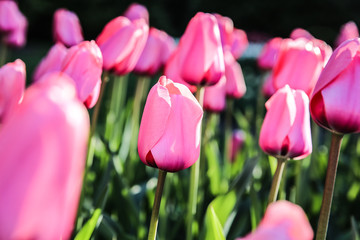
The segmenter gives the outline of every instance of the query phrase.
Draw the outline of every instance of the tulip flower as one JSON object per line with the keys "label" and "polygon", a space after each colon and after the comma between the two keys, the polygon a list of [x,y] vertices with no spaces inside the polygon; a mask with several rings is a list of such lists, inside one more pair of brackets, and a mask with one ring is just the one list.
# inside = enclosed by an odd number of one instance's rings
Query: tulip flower
{"label": "tulip flower", "polygon": [[211,14],[200,12],[198,12],[190,21],[183,35],[179,41],[178,47],[175,53],[177,55],[173,60],[172,64],[177,66],[181,78],[191,85],[213,85],[217,83],[224,74],[225,67],[224,66],[224,60],[219,28],[215,16]]}
{"label": "tulip flower", "polygon": [[237,129],[232,132],[230,148],[230,161],[233,162],[234,162],[237,154],[241,149],[245,141],[245,137],[246,135],[244,131],[239,129]]}
{"label": "tulip flower", "polygon": [[15,1],[0,1],[0,32],[8,32],[13,31],[18,27],[19,15],[20,11]]}
{"label": "tulip flower", "polygon": [[140,126],[138,141],[138,148],[140,159],[146,165],[170,172],[175,172],[189,167],[195,163],[199,157],[200,149],[201,122],[203,114],[201,106],[186,86],[172,81],[164,76],[161,76],[157,84],[152,87],[147,98]]}
{"label": "tulip flower", "polygon": [[279,37],[275,37],[266,42],[259,55],[257,59],[257,65],[262,69],[268,69],[268,70],[273,68],[277,59],[277,55],[278,55],[281,44],[281,43],[283,39]]}
{"label": "tulip flower", "polygon": [[291,39],[295,40],[299,38],[304,38],[308,40],[310,40],[314,39],[314,36],[306,30],[301,28],[296,28],[291,32],[290,37]]}
{"label": "tulip flower", "polygon": [[324,59],[319,48],[312,41],[301,38],[294,40],[288,39],[283,40],[278,55],[277,60],[272,73],[273,82],[275,89],[279,89],[283,87],[287,84],[293,89],[302,89],[309,97],[324,66]]}
{"label": "tulip flower", "polygon": [[0,68],[0,123],[3,123],[7,117],[22,100],[25,88],[26,76],[26,69],[25,64],[22,60],[18,59],[15,62],[8,63]]}
{"label": "tulip flower", "polygon": [[148,35],[149,27],[144,19],[138,19],[131,22],[127,17],[119,16],[108,23],[98,37],[97,36],[96,42],[99,46],[103,55],[103,67],[105,70],[112,71],[119,75],[123,75],[131,72],[134,68],[145,46]]}
{"label": "tulip flower", "polygon": [[223,48],[226,48],[226,46],[230,46],[232,45],[233,37],[234,25],[232,20],[228,17],[226,17],[216,13],[216,14],[213,15],[216,17],[218,24],[220,32],[221,41]]}
{"label": "tulip flower", "polygon": [[129,5],[129,6],[125,11],[123,15],[125,17],[132,21],[139,19],[144,19],[147,24],[149,24],[149,13],[147,9],[144,5],[136,3],[133,3]]}
{"label": "tulip flower", "polygon": [[63,8],[56,10],[54,14],[53,21],[53,35],[55,42],[59,42],[63,44],[68,47],[76,45],[84,40],[81,27],[80,22],[77,15],[73,12]]}
{"label": "tulip flower", "polygon": [[312,228],[303,209],[299,206],[290,202],[283,200],[270,204],[267,208],[265,214],[258,227],[254,232],[242,238],[238,238],[235,240],[304,240],[312,240],[314,235]]}
{"label": "tulip flower", "polygon": [[89,118],[86,108],[77,100],[75,87],[72,80],[64,75],[48,74],[48,81],[38,82],[32,85],[26,90],[23,101],[2,127],[0,134],[0,190],[2,194],[0,201],[0,239],[69,239],[73,229],[82,185],[83,173],[85,165],[89,126]]}
{"label": "tulip flower", "polygon": [[147,41],[143,51],[133,71],[139,74],[144,74],[152,76],[157,73],[160,69],[167,61],[171,53],[175,48],[175,43],[174,39],[169,36],[166,32],[159,30],[151,26],[149,33]]}
{"label": "tulip flower", "polygon": [[232,36],[231,52],[233,55],[235,59],[237,59],[241,57],[244,52],[247,48],[249,44],[246,32],[244,30],[238,29],[234,29]]}
{"label": "tulip flower", "polygon": [[226,105],[226,84],[227,80],[225,76],[223,76],[218,83],[212,86],[205,87],[204,94],[204,101],[203,105],[204,109],[211,112],[215,112],[219,113],[219,112],[223,111]]}
{"label": "tulip flower", "polygon": [[12,31],[5,35],[4,40],[5,44],[6,44],[13,47],[18,48],[25,46],[26,42],[26,37],[28,25],[28,23],[26,18],[20,11],[18,15],[17,27]]}
{"label": "tulip flower", "polygon": [[33,80],[34,82],[38,81],[45,73],[56,71],[60,71],[62,63],[68,51],[68,49],[61,43],[57,43],[51,47],[47,54],[40,62],[37,66],[35,70],[34,69]]}
{"label": "tulip flower", "polygon": [[343,42],[350,39],[359,38],[359,33],[358,28],[355,22],[351,21],[348,22],[341,26],[340,32],[336,38],[334,45],[337,47]]}
{"label": "tulip flower", "polygon": [[270,98],[276,91],[276,90],[273,85],[272,74],[270,73],[265,79],[265,80],[262,86],[262,93],[265,97],[266,98]]}
{"label": "tulip flower", "polygon": [[238,99],[242,97],[246,92],[246,87],[244,78],[240,64],[237,61],[230,52],[226,51],[227,52],[224,52],[225,63],[225,67],[226,89],[226,93],[227,97],[235,98]]}

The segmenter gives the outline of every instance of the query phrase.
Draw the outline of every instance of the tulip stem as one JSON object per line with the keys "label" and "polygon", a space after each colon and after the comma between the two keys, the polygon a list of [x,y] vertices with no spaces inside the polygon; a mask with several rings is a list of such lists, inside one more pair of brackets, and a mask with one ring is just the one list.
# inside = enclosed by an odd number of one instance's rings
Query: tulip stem
{"label": "tulip stem", "polygon": [[316,240],[325,240],[327,233],[328,224],[329,220],[332,201],[337,169],[338,162],[340,151],[341,144],[343,136],[333,132],[331,142],[328,159],[328,165],[326,175],[324,190],[322,204],[320,212],[320,216],[318,222],[317,232],[316,236]]}
{"label": "tulip stem", "polygon": [[155,196],[154,201],[151,218],[149,231],[148,240],[156,240],[158,222],[160,205],[161,201],[161,198],[164,186],[166,176],[167,172],[159,169],[158,180]]}
{"label": "tulip stem", "polygon": [[105,90],[107,82],[109,81],[109,75],[107,71],[106,70],[103,74],[103,83],[102,81],[99,97],[97,103],[96,103],[94,111],[93,110],[91,121],[90,136],[91,138],[94,133],[96,126],[101,104]]}
{"label": "tulip stem", "polygon": [[273,177],[271,188],[269,195],[268,204],[269,204],[276,201],[277,199],[278,194],[281,181],[286,164],[287,160],[286,158],[277,158],[277,167]]}
{"label": "tulip stem", "polygon": [[[200,165],[200,161],[198,160],[191,166],[190,185],[188,206],[187,219],[187,227],[186,240],[191,240],[192,238],[194,217],[196,213],[197,204],[198,192],[199,179]],[[196,98],[199,102],[202,108],[203,106],[204,87],[199,87],[196,93]]]}

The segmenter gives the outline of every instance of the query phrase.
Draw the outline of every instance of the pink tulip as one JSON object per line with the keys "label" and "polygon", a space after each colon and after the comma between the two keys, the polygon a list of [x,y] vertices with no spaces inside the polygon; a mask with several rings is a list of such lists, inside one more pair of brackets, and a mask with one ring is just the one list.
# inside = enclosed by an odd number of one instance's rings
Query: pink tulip
{"label": "pink tulip", "polygon": [[80,195],[85,164],[89,127],[89,119],[87,111],[81,103],[76,99],[76,91],[71,79],[64,75],[52,74],[47,81],[35,83],[26,90],[23,101],[2,128],[0,132],[0,190],[2,194],[0,200],[0,239],[69,239],[73,229]]}
{"label": "pink tulip", "polygon": [[134,68],[145,46],[148,35],[149,27],[144,19],[137,19],[132,22],[126,17],[121,16],[112,20],[105,26],[103,30],[97,38],[96,41],[100,48],[104,58],[103,67],[106,70],[111,70],[120,76],[131,72]]}
{"label": "pink tulip", "polygon": [[212,112],[216,112],[218,113],[224,110],[226,105],[226,84],[227,80],[225,76],[223,76],[217,84],[211,86],[205,87],[204,94],[204,101],[203,106],[205,111],[206,110]]}
{"label": "pink tulip", "polygon": [[244,30],[238,29],[234,29],[233,33],[231,49],[231,53],[232,53],[235,59],[237,59],[241,57],[244,52],[248,47],[249,44],[246,32]]}
{"label": "pink tulip", "polygon": [[283,39],[279,37],[274,37],[276,38],[273,38],[267,42],[266,42],[259,55],[257,59],[257,65],[262,69],[272,69],[274,66],[277,59],[277,56],[279,52],[280,46],[281,48],[281,43]]}
{"label": "pink tulip", "polygon": [[56,43],[56,44],[52,46],[45,57],[43,58],[34,71],[33,77],[33,81],[37,81],[46,73],[56,71],[60,71],[62,63],[68,51],[66,47],[61,43]]}
{"label": "pink tulip", "polygon": [[270,155],[280,158],[302,159],[309,155],[312,151],[312,147],[310,125],[309,100],[306,94],[301,90],[293,90],[287,84],[286,86],[278,90],[265,104],[267,111],[260,133],[259,144],[263,151]]}
{"label": "pink tulip", "polygon": [[6,118],[22,100],[25,88],[26,78],[26,68],[25,64],[22,60],[18,59],[12,63],[8,63],[0,68],[0,123],[3,123]]}
{"label": "pink tulip", "polygon": [[313,42],[302,38],[294,40],[288,39],[283,40],[280,48],[276,63],[273,70],[273,82],[275,89],[279,89],[288,84],[293,89],[302,89],[309,97],[324,66],[324,60],[320,50]]}
{"label": "pink tulip", "polygon": [[18,28],[19,17],[20,11],[15,1],[10,0],[8,1],[0,1],[0,32],[8,32],[13,31]]}
{"label": "pink tulip", "polygon": [[221,41],[223,48],[226,48],[226,46],[231,46],[233,41],[233,37],[234,25],[232,20],[228,17],[223,16],[219,14],[214,14],[217,20],[220,32]]}
{"label": "pink tulip", "polygon": [[[165,64],[169,57],[171,53],[175,48],[175,43],[174,39],[169,36],[166,32],[159,30],[155,28],[151,27],[149,33],[147,41],[143,51],[133,71],[139,74],[143,74],[152,76],[157,73],[160,69]],[[168,45],[172,43],[172,46]]]}
{"label": "pink tulip", "polygon": [[132,21],[139,19],[144,19],[148,25],[149,23],[149,13],[146,7],[143,5],[136,3],[132,3],[126,10],[123,15],[125,17]]}
{"label": "pink tulip", "polygon": [[[91,104],[86,106],[89,108],[93,107],[97,101],[99,95],[101,80],[103,61],[102,55],[100,50],[95,41],[84,41],[79,44],[74,46],[69,49],[67,54],[62,63],[61,71],[67,74],[75,81],[77,92],[79,98],[82,102],[91,103]],[[93,99],[90,101],[87,99],[89,98]],[[97,92],[93,93],[95,89]]]}
{"label": "pink tulip", "polygon": [[237,154],[241,149],[245,141],[245,139],[246,135],[244,131],[239,129],[235,129],[232,134],[230,148],[231,146],[230,153],[230,158],[231,162],[234,162]]}
{"label": "pink tulip", "polygon": [[177,56],[175,65],[178,67],[181,78],[192,85],[213,85],[217,83],[224,74],[224,61],[222,45],[221,44],[219,28],[215,16],[211,14],[200,12],[198,12],[189,22],[184,34],[180,39],[178,47],[176,52]]}
{"label": "pink tulip", "polygon": [[200,145],[201,123],[203,111],[200,105],[196,99],[186,86],[174,82],[164,76],[162,76],[149,92],[141,121],[138,140],[138,150],[141,161],[145,164],[165,171],[174,172],[188,168],[197,161],[200,153]]}
{"label": "pink tulip", "polygon": [[226,51],[225,53],[224,51],[225,65],[226,89],[226,93],[227,97],[235,98],[238,99],[242,97],[246,92],[246,87],[244,78],[240,64],[237,61],[230,52]]}
{"label": "pink tulip", "polygon": [[331,131],[344,134],[345,133],[349,133],[360,132],[360,100],[358,96],[359,88],[360,84],[359,79],[360,74],[359,70],[360,62],[360,38],[349,40],[342,43],[334,52],[328,62],[319,78],[312,95],[311,94],[310,108],[313,119],[321,126]]}
{"label": "pink tulip", "polygon": [[290,202],[283,200],[281,200],[270,204],[266,210],[265,214],[258,227],[255,232],[251,233],[243,238],[238,238],[235,240],[312,240],[314,235],[312,228],[303,209],[299,206]]}
{"label": "pink tulip", "polygon": [[53,35],[55,42],[59,42],[69,47],[73,46],[83,41],[84,40],[81,27],[80,22],[77,15],[73,12],[63,8],[59,9],[57,9],[54,14],[53,25]]}
{"label": "pink tulip", "polygon": [[359,33],[358,28],[355,22],[351,21],[350,21],[342,25],[339,33],[335,41],[335,47],[337,47],[343,42],[350,39],[359,38]]}
{"label": "pink tulip", "polygon": [[315,37],[306,30],[301,28],[297,28],[295,29],[291,32],[290,37],[291,39],[295,40],[299,38],[304,38],[308,40],[310,40],[315,39],[313,38]]}
{"label": "pink tulip", "polygon": [[271,73],[266,76],[268,77],[266,77],[262,87],[262,93],[265,97],[266,98],[270,98],[276,91],[276,90],[273,85],[272,75]]}

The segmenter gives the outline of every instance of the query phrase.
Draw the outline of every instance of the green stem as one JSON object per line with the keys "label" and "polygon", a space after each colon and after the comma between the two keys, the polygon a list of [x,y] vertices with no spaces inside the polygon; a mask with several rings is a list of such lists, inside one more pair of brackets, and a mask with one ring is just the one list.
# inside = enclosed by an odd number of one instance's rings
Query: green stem
{"label": "green stem", "polygon": [[[199,178],[200,166],[200,162],[198,159],[191,167],[190,185],[188,206],[187,219],[187,227],[186,238],[187,240],[191,240],[192,238],[193,229],[192,228],[194,220],[194,217],[196,213],[197,204],[198,192]],[[204,87],[199,87],[196,93],[196,97],[202,108],[203,104]]]}
{"label": "green stem", "polygon": [[1,45],[0,60],[0,66],[4,65],[6,61],[7,55],[7,45],[2,41],[1,40]]}
{"label": "green stem", "polygon": [[232,116],[234,101],[233,99],[228,99],[227,104],[225,120],[225,135],[224,133],[225,140],[224,138],[223,161],[224,166],[223,169],[223,180],[227,183],[230,178],[231,174],[231,164],[229,151],[230,151],[231,136],[232,122]]}
{"label": "green stem", "polygon": [[96,126],[99,113],[101,104],[103,97],[105,91],[106,85],[109,79],[109,75],[107,71],[106,70],[103,74],[103,82],[102,82],[99,96],[98,100],[95,106],[95,108],[92,114],[91,120],[90,137],[91,138],[94,133]]}
{"label": "green stem", "polygon": [[333,132],[332,136],[328,159],[328,164],[324,189],[322,204],[320,212],[320,216],[318,222],[317,232],[316,236],[316,240],[325,240],[327,232],[328,224],[329,220],[332,201],[337,169],[338,162],[343,135],[339,135]]}
{"label": "green stem", "polygon": [[158,222],[161,199],[162,194],[166,176],[167,172],[159,169],[158,181],[156,190],[154,202],[152,212],[151,218],[149,231],[148,240],[156,240]]}
{"label": "green stem", "polygon": [[283,174],[286,164],[287,159],[283,158],[277,158],[278,164],[277,162],[277,167],[273,177],[271,188],[269,195],[269,197],[268,204],[269,204],[276,201],[279,190],[280,185]]}

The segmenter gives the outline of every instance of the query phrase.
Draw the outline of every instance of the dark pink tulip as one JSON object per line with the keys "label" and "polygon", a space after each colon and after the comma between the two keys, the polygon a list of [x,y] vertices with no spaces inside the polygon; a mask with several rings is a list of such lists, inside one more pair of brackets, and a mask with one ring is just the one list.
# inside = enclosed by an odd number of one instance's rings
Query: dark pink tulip
{"label": "dark pink tulip", "polygon": [[53,35],[55,42],[59,42],[63,44],[68,47],[76,45],[84,40],[81,27],[80,22],[77,15],[73,12],[63,8],[56,10],[54,14],[53,23]]}
{"label": "dark pink tulip", "polygon": [[238,29],[234,29],[232,36],[231,52],[233,55],[235,59],[236,59],[240,58],[246,49],[247,49],[249,44],[246,32],[244,30]]}
{"label": "dark pink tulip", "polygon": [[[157,29],[151,26],[149,33],[147,41],[143,51],[134,69],[135,73],[149,75],[151,76],[157,73],[160,69],[165,64],[169,57],[171,53],[175,48],[175,41],[165,32]],[[172,46],[169,45],[172,43]]]}
{"label": "dark pink tulip", "polygon": [[279,89],[288,84],[293,89],[302,89],[309,97],[324,66],[324,60],[320,50],[312,41],[300,38],[295,40],[289,39],[284,39],[282,42],[275,65],[272,72],[273,82],[275,89]]}
{"label": "dark pink tulip", "polygon": [[231,162],[234,162],[237,154],[241,149],[245,141],[245,137],[246,135],[244,131],[239,129],[235,129],[232,134],[230,148],[231,146],[230,153],[230,158]]}
{"label": "dark pink tulip", "polygon": [[359,38],[359,33],[358,28],[355,22],[351,21],[350,21],[342,25],[339,33],[335,41],[335,47],[337,47],[343,42],[350,39]]}
{"label": "dark pink tulip", "polygon": [[22,60],[18,59],[15,62],[8,63],[0,68],[0,123],[2,123],[7,117],[22,100],[25,88],[26,76],[26,68],[25,64]]}
{"label": "dark pink tulip", "polygon": [[[95,41],[84,41],[79,44],[74,46],[69,49],[67,54],[62,63],[61,67],[61,71],[67,74],[75,81],[77,92],[79,99],[83,102],[92,103],[86,107],[90,108],[94,106],[97,101],[99,95],[101,80],[103,61],[102,55],[100,50]],[[87,100],[91,97],[91,101]]]}
{"label": "dark pink tulip", "polygon": [[222,45],[221,44],[219,28],[215,16],[211,14],[200,12],[198,12],[189,22],[184,34],[180,39],[176,53],[177,65],[182,79],[192,85],[213,85],[217,83],[224,74],[224,61]]}
{"label": "dark pink tulip", "polygon": [[33,75],[33,81],[37,81],[38,80],[46,73],[56,71],[60,71],[62,63],[67,53],[68,49],[61,43],[57,43],[51,47],[47,54],[40,62],[36,68]]}
{"label": "dark pink tulip", "polygon": [[257,59],[257,65],[262,69],[271,69],[274,67],[280,47],[281,47],[281,43],[283,39],[279,37],[275,37],[266,42],[259,55]]}
{"label": "dark pink tulip", "polygon": [[126,10],[123,15],[124,16],[130,20],[133,21],[139,19],[144,19],[148,25],[149,23],[149,13],[147,9],[144,5],[136,3],[132,3]]}
{"label": "dark pink tulip", "polygon": [[104,58],[103,67],[104,69],[114,71],[116,74],[121,75],[127,74],[133,70],[145,46],[148,35],[149,27],[143,18],[132,21],[125,17],[119,16],[108,23],[97,38],[96,41],[100,48]]}
{"label": "dark pink tulip", "polygon": [[343,134],[348,133],[360,132],[360,99],[358,95],[360,84],[359,82],[360,78],[360,38],[344,41],[333,53],[319,78],[317,83],[311,96],[310,107],[312,117],[319,125],[331,131]]}
{"label": "dark pink tulip", "polygon": [[314,39],[314,36],[306,30],[301,28],[297,28],[295,29],[291,32],[290,37],[291,39],[295,40],[299,38],[304,38],[308,40],[310,40]]}
{"label": "dark pink tulip", "polygon": [[237,61],[229,51],[226,51],[225,53],[224,51],[225,65],[226,88],[226,93],[227,97],[235,98],[238,99],[242,97],[246,92],[246,87],[244,78],[240,64]]}
{"label": "dark pink tulip", "polygon": [[270,204],[266,210],[265,214],[258,227],[254,232],[250,234],[243,238],[237,238],[237,240],[312,240],[314,235],[312,228],[303,209],[299,206],[290,202],[283,200],[281,200]]}
{"label": "dark pink tulip", "polygon": [[8,1],[0,1],[0,32],[8,32],[13,31],[18,28],[19,16],[20,11],[15,1],[10,0]]}
{"label": "dark pink tulip", "polygon": [[278,90],[265,104],[267,111],[260,133],[259,144],[263,151],[270,155],[281,158],[302,159],[309,155],[312,151],[312,146],[310,126],[309,99],[305,93],[301,90],[293,90],[287,84],[286,86]]}
{"label": "dark pink tulip", "polygon": [[145,164],[165,171],[174,172],[188,168],[196,162],[200,153],[201,122],[203,114],[203,110],[196,99],[186,86],[172,81],[164,76],[162,76],[149,92],[141,121],[138,140],[138,150],[141,161]]}
{"label": "dark pink tulip", "polygon": [[204,101],[203,106],[205,111],[206,110],[212,112],[220,112],[224,110],[226,105],[226,84],[227,80],[225,76],[223,76],[220,80],[219,82],[214,85],[205,87],[204,94]]}
{"label": "dark pink tulip", "polygon": [[2,194],[0,201],[0,239],[69,239],[72,233],[81,191],[88,139],[89,125],[89,119],[87,109],[76,99],[76,91],[72,80],[64,75],[50,74],[47,81],[35,83],[26,90],[23,101],[1,128],[0,135],[0,190]]}

